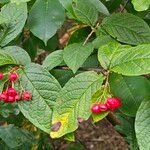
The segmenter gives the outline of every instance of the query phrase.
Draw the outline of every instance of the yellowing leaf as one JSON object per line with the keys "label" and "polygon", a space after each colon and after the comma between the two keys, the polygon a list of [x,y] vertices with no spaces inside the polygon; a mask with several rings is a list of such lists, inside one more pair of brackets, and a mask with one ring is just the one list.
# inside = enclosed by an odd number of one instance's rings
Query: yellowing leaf
{"label": "yellowing leaf", "polygon": [[[91,100],[94,93],[100,89],[104,79],[102,75],[101,74],[99,75],[94,72],[84,72],[69,80],[60,93],[60,98],[58,102],[57,101],[57,105],[54,109],[52,120],[52,130],[50,134],[52,138],[58,138],[74,131],[78,128],[78,119],[81,118],[84,120],[87,120],[91,114],[90,110]],[[54,126],[58,124],[60,121],[60,127],[58,128],[56,127],[57,130],[53,130]]]}

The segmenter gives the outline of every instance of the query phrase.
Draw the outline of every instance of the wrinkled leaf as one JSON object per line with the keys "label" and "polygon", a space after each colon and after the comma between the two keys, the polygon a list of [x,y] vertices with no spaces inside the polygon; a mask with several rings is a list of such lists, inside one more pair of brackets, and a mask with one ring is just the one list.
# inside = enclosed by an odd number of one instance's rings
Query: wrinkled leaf
{"label": "wrinkled leaf", "polygon": [[83,46],[83,45],[79,43],[74,43],[76,44],[71,44],[67,46],[64,50],[63,55],[64,60],[68,67],[75,73],[83,64],[93,51],[94,49],[93,45],[90,43]]}
{"label": "wrinkled leaf", "polygon": [[[138,109],[140,105],[143,100],[150,96],[150,82],[145,78],[141,76],[129,77],[116,74],[111,74],[109,78],[110,85],[111,89],[113,95],[120,98],[122,102],[122,105],[120,109],[124,114],[131,116],[135,116]],[[132,107],[129,107],[130,106]]]}
{"label": "wrinkled leaf", "polygon": [[125,13],[117,13],[119,14],[114,14],[110,16],[105,18],[102,23],[101,28],[103,29],[109,34],[113,37],[117,39],[119,41],[123,43],[131,44],[132,45],[136,45],[141,44],[150,43],[150,28],[142,19],[137,16],[131,15],[133,14]]}
{"label": "wrinkled leaf", "polygon": [[60,124],[56,131],[52,130],[51,134],[50,134],[52,138],[57,138],[62,136],[68,133],[72,132],[77,129],[78,125],[78,119],[81,118],[86,121],[89,117],[91,113],[90,110],[91,99],[94,93],[100,89],[104,78],[103,77],[101,74],[99,75],[94,72],[86,72],[82,73],[69,80],[60,93],[60,98],[58,99],[58,103],[54,110],[52,121],[53,126],[58,124],[59,122]]}
{"label": "wrinkled leaf", "polygon": [[65,14],[64,10],[59,1],[60,0],[37,0],[32,7],[30,13],[29,11],[29,16],[28,25],[32,33],[39,38],[44,41],[45,45],[46,45],[48,40],[54,35],[61,26],[63,23],[65,18]]}
{"label": "wrinkled leaf", "polygon": [[150,44],[146,44],[140,45],[133,47],[121,45],[117,43],[109,43],[109,44],[102,46],[99,50],[98,57],[101,64],[105,69],[108,68],[112,71],[113,71],[120,74],[131,76],[146,74],[150,73]]}
{"label": "wrinkled leaf", "polygon": [[48,71],[44,69],[39,65],[35,64],[30,64],[30,65],[25,67],[22,71],[20,77],[21,77],[20,81],[22,85],[24,88],[32,93],[32,100],[28,102],[20,102],[18,105],[20,109],[24,116],[36,126],[42,130],[48,133],[50,132],[51,123],[52,111],[52,107],[55,103],[55,99],[56,100],[58,96],[58,92],[59,92],[61,88],[59,84],[55,78],[51,75],[50,75]]}
{"label": "wrinkled leaf", "polygon": [[148,9],[150,5],[150,1],[148,0],[132,0],[132,3],[135,9],[135,10],[140,11],[144,11]]}
{"label": "wrinkled leaf", "polygon": [[27,4],[25,3],[21,3],[20,5],[12,4],[14,3],[9,3],[5,5],[4,5],[1,10],[1,15],[8,20],[7,21],[2,27],[3,27],[3,30],[1,30],[0,35],[0,45],[3,46],[7,45],[8,43],[18,36],[19,32],[20,34],[25,24],[27,17]]}
{"label": "wrinkled leaf", "polygon": [[148,99],[144,101],[143,101],[139,109],[138,110],[136,117],[135,123],[135,127],[136,135],[138,143],[140,150],[149,150],[150,148],[150,137],[149,139],[150,135],[150,100]]}
{"label": "wrinkled leaf", "polygon": [[47,56],[43,63],[43,67],[49,70],[50,70],[59,65],[63,62],[63,51],[62,50],[58,50],[56,51],[55,51]]}

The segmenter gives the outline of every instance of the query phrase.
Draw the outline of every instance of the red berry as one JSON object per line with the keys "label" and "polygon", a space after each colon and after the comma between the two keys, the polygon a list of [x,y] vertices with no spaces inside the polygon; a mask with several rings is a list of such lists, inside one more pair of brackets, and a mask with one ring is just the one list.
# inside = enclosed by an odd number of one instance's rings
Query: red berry
{"label": "red berry", "polygon": [[105,104],[100,104],[100,111],[103,112],[107,111],[108,109],[107,105]]}
{"label": "red berry", "polygon": [[119,108],[121,105],[121,100],[118,98],[108,98],[106,102],[106,104],[108,108],[109,109],[113,111],[115,109]]}
{"label": "red berry", "polygon": [[4,76],[4,74],[0,72],[0,80],[2,80]]}
{"label": "red berry", "polygon": [[22,98],[21,97],[18,93],[15,97],[15,100],[18,101]]}
{"label": "red berry", "polygon": [[31,100],[32,96],[32,94],[30,92],[26,91],[22,94],[22,96],[23,100],[27,100],[25,101]]}
{"label": "red berry", "polygon": [[15,101],[15,97],[13,96],[8,96],[7,100],[5,100],[5,102],[10,103],[16,102]]}
{"label": "red berry", "polygon": [[11,81],[15,81],[19,78],[18,77],[17,73],[11,73],[9,76],[9,80]]}
{"label": "red berry", "polygon": [[0,100],[2,100],[6,101],[8,97],[6,92],[2,92],[0,95]]}
{"label": "red berry", "polygon": [[95,104],[91,107],[91,111],[94,113],[100,113],[101,111],[101,109],[100,104]]}
{"label": "red berry", "polygon": [[7,93],[9,96],[16,96],[17,94],[17,92],[15,88],[8,88]]}

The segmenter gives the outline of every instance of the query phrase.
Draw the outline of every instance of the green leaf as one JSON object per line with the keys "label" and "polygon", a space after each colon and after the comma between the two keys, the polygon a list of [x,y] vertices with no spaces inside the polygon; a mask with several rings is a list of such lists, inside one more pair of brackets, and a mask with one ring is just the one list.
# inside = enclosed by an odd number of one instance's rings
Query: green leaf
{"label": "green leaf", "polygon": [[109,43],[109,42],[113,42],[114,40],[111,36],[107,35],[99,37],[98,37],[92,41],[93,44],[95,49],[99,49],[100,47]]}
{"label": "green leaf", "polygon": [[5,5],[4,5],[1,10],[1,15],[8,20],[2,27],[3,27],[3,29],[0,34],[0,45],[3,46],[7,45],[8,43],[18,36],[19,32],[20,34],[25,24],[27,17],[27,5],[26,3],[22,3],[19,5],[14,4],[10,3]]}
{"label": "green leaf", "polygon": [[46,57],[46,58],[43,63],[43,67],[49,70],[51,70],[55,67],[59,65],[63,62],[63,51],[62,50],[58,50],[56,51],[55,51]]}
{"label": "green leaf", "polygon": [[141,44],[150,43],[150,29],[148,25],[142,19],[137,16],[131,15],[133,14],[125,13],[117,13],[119,14],[114,14],[110,16],[105,18],[102,23],[101,28],[103,29],[109,34],[113,37],[117,39],[119,41],[123,43],[131,44],[132,45],[136,45]]}
{"label": "green leaf", "polygon": [[25,52],[22,48],[15,46],[10,46],[6,47],[2,50],[0,50],[0,66],[9,65],[9,64],[20,65],[26,65],[30,63],[31,61],[29,56],[26,51]]}
{"label": "green leaf", "polygon": [[65,135],[64,139],[71,142],[75,142],[75,138],[74,133],[69,133]]}
{"label": "green leaf", "polygon": [[52,71],[51,69],[51,74],[57,79],[62,86],[63,86],[68,82],[70,78],[74,77],[74,73],[70,70],[55,69],[54,69]]}
{"label": "green leaf", "polygon": [[131,76],[146,74],[150,73],[150,44],[146,44],[140,45],[133,47],[121,45],[117,43],[110,43],[101,47],[100,48],[98,53],[98,57],[101,64],[105,69],[110,69],[110,70],[120,74]]}
{"label": "green leaf", "polygon": [[[105,88],[103,87],[93,95],[92,100],[92,104],[98,103],[102,104],[105,103],[107,98],[111,96],[110,95],[108,92],[108,88]],[[99,114],[94,114],[93,112],[92,116],[94,123],[98,122],[99,121],[106,117],[108,115],[109,111],[105,111],[107,112],[102,112]]]}
{"label": "green leaf", "polygon": [[121,114],[117,114],[117,117],[121,123],[120,125],[116,125],[115,128],[118,132],[126,136],[125,137],[126,140],[129,144],[130,150],[139,150],[139,149],[136,137],[134,126],[134,122],[135,122],[134,118],[130,118],[125,116]]}
{"label": "green leaf", "polygon": [[[89,27],[85,27],[78,29],[72,33],[71,37],[69,38],[68,45],[75,43],[80,43],[85,41],[86,37],[90,34],[91,30],[91,27],[87,26]],[[95,38],[94,34],[90,37],[89,41],[93,38]]]}
{"label": "green leaf", "polygon": [[109,12],[106,6],[99,0],[93,0],[91,1],[90,1],[100,13],[102,13],[106,15],[109,15]]}
{"label": "green leaf", "polygon": [[[138,109],[140,105],[143,100],[150,96],[150,82],[145,78],[141,76],[129,77],[116,74],[111,74],[109,78],[109,81],[112,93],[113,93],[113,95],[120,98],[122,102],[122,105],[120,109],[124,114],[131,116],[135,116]],[[133,107],[128,107],[131,106]]]}
{"label": "green leaf", "polygon": [[83,46],[81,43],[77,43],[69,45],[64,49],[63,56],[64,60],[68,67],[75,73],[83,64],[93,51],[94,49],[93,45],[90,43]]}
{"label": "green leaf", "polygon": [[24,43],[23,41],[23,45],[22,43],[24,49],[25,49],[33,61],[36,56],[37,52],[37,41],[33,38],[30,36]]}
{"label": "green leaf", "polygon": [[138,110],[136,117],[135,123],[135,127],[136,135],[138,143],[140,150],[149,150],[150,148],[150,137],[149,139],[150,135],[150,100],[148,99],[144,101],[143,101],[139,109]]}
{"label": "green leaf", "polygon": [[50,75],[48,71],[44,69],[39,65],[35,64],[30,64],[30,65],[25,67],[20,75],[20,81],[22,85],[24,88],[32,93],[32,100],[28,102],[21,102],[18,104],[21,111],[24,115],[30,121],[36,126],[42,130],[48,133],[50,132],[51,123],[52,111],[52,107],[55,103],[56,98],[58,97],[58,92],[59,92],[61,88],[59,84],[55,78],[51,75]]}
{"label": "green leaf", "polygon": [[144,11],[148,9],[150,5],[150,1],[148,0],[137,0],[139,1],[135,0],[132,0],[132,3],[135,9],[135,10],[140,11]]}
{"label": "green leaf", "polygon": [[78,119],[81,118],[85,120],[87,120],[89,117],[91,113],[90,110],[91,99],[94,93],[100,89],[104,79],[102,75],[101,74],[99,75],[94,72],[85,72],[78,75],[73,78],[72,77],[64,87],[60,93],[60,97],[54,110],[52,121],[52,127],[58,124],[59,123],[60,125],[55,132],[53,129],[50,134],[52,138],[57,138],[62,136],[68,133],[72,132],[77,129],[78,125]]}
{"label": "green leaf", "polygon": [[37,0],[34,4],[29,14],[29,16],[28,25],[32,33],[39,38],[44,41],[45,45],[46,45],[48,40],[54,35],[61,26],[63,24],[65,16],[65,12],[62,6],[59,1],[60,0]]}
{"label": "green leaf", "polygon": [[26,130],[22,129],[19,129],[19,128],[12,125],[7,125],[9,126],[0,126],[0,137],[11,149],[14,148],[18,147],[26,143],[32,143],[34,138],[33,139],[33,135]]}
{"label": "green leaf", "polygon": [[23,2],[27,2],[31,0],[11,0],[11,3],[14,3],[19,4]]}
{"label": "green leaf", "polygon": [[96,6],[92,4],[94,3],[89,0],[86,0],[86,3],[85,0],[76,0],[76,3],[73,8],[74,10],[75,15],[79,21],[83,22],[83,23],[88,25],[90,26],[94,26],[96,22],[98,19],[98,12],[96,7],[94,7]]}

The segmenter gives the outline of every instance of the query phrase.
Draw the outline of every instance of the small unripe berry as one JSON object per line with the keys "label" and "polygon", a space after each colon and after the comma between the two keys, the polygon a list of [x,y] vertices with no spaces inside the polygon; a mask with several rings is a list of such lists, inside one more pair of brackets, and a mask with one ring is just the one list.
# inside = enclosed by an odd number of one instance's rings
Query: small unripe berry
{"label": "small unripe berry", "polygon": [[18,77],[17,73],[11,73],[9,76],[9,80],[13,82],[17,80],[18,78]]}
{"label": "small unripe berry", "polygon": [[16,96],[17,94],[17,92],[15,88],[8,88],[7,93],[9,96]]}
{"label": "small unripe berry", "polygon": [[91,107],[91,111],[94,113],[100,113],[101,111],[101,109],[100,104],[95,104]]}
{"label": "small unripe berry", "polygon": [[30,92],[26,91],[24,93],[23,91],[22,98],[22,99],[28,101],[32,99],[32,94]]}
{"label": "small unripe berry", "polygon": [[4,74],[0,72],[0,79],[1,81],[4,77]]}
{"label": "small unripe berry", "polygon": [[114,110],[120,107],[121,105],[121,100],[118,98],[108,98],[106,102],[106,104],[108,108],[109,109],[113,111]]}

